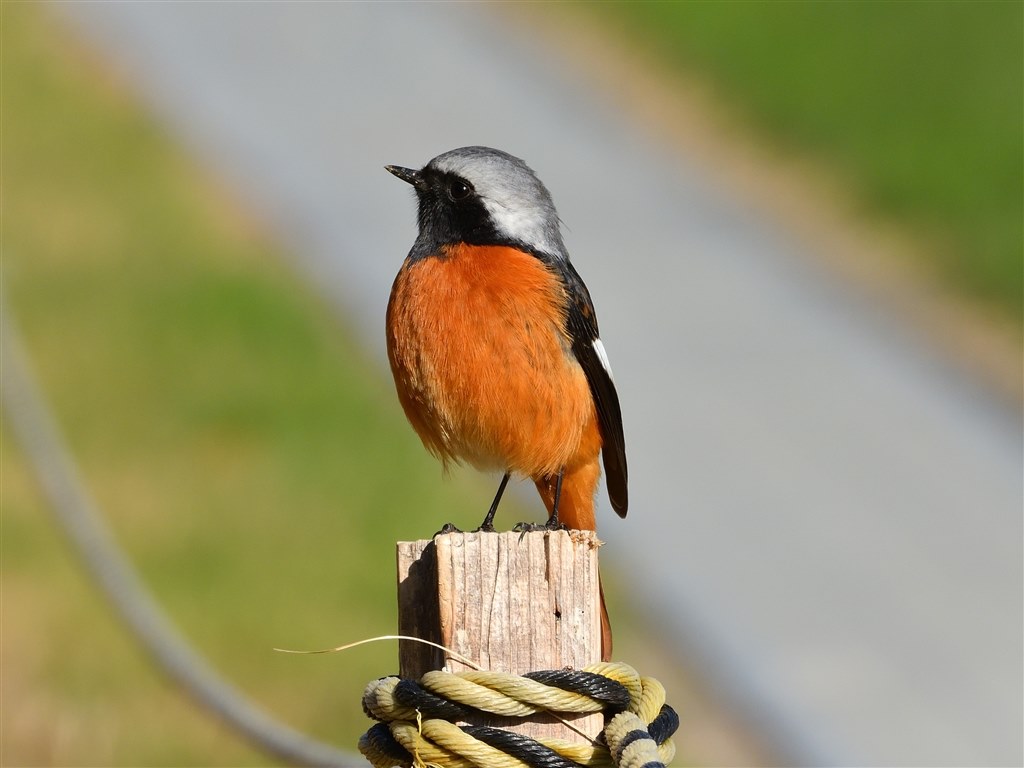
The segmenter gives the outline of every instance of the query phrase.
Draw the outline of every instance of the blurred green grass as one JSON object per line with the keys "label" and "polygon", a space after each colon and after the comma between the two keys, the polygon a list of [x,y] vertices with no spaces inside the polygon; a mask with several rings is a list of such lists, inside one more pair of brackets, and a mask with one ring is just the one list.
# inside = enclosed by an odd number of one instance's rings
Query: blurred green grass
{"label": "blurred green grass", "polygon": [[1019,318],[1022,307],[1022,253],[1024,246],[1024,4],[1017,2],[925,2],[643,2],[590,4],[590,8],[656,55],[667,66],[701,74],[715,84],[719,96],[746,121],[785,148],[819,160],[853,190],[868,212],[914,231],[944,277],[959,290]]}
{"label": "blurred green grass", "polygon": [[[40,380],[71,442],[89,488],[160,601],[212,662],[267,709],[297,727],[350,749],[368,725],[358,703],[366,680],[397,670],[397,647],[385,642],[337,655],[305,657],[274,653],[273,647],[317,649],[396,630],[394,541],[431,535],[445,520],[474,523],[490,498],[489,479],[445,481],[399,412],[387,375],[340,328],[336,317],[301,285],[264,233],[138,109],[131,93],[52,19],[44,5],[3,3],[4,295],[18,317]],[[68,558],[12,440],[3,436],[3,599],[2,765],[235,765],[267,763],[189,703],[151,669]]]}
{"label": "blurred green grass", "polygon": [[[369,725],[359,701],[367,680],[398,670],[394,643],[371,644],[337,655],[298,656],[275,653],[272,648],[320,649],[396,630],[394,543],[430,535],[448,520],[467,526],[478,523],[498,479],[458,470],[446,481],[401,414],[388,374],[350,338],[334,313],[298,278],[270,235],[140,109],[134,93],[42,3],[1,3],[3,294],[25,338],[32,365],[79,464],[85,484],[158,601],[211,664],[264,708],[298,729],[351,750]],[[266,765],[271,763],[189,701],[150,664],[73,561],[5,424],[0,434],[3,620],[0,624],[0,765]],[[626,605],[616,618],[618,645],[672,687],[675,657],[653,654],[651,633],[635,631]],[[503,520],[535,519],[542,513],[539,499],[523,510],[512,496],[502,503]]]}

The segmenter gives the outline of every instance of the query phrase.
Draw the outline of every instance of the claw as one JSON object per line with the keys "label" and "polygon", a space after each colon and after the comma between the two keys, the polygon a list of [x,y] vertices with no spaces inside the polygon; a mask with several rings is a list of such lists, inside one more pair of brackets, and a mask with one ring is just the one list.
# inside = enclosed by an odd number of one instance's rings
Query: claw
{"label": "claw", "polygon": [[551,531],[569,530],[568,526],[560,521],[556,517],[552,516],[544,526],[539,526],[540,529]]}
{"label": "claw", "polygon": [[532,522],[520,522],[513,526],[512,531],[520,533],[537,532],[535,531],[547,530],[546,526],[544,525]]}
{"label": "claw", "polygon": [[443,525],[442,528],[433,535],[432,538],[435,538],[439,536],[444,535],[455,533],[462,533],[461,529],[457,528],[453,523],[449,522]]}
{"label": "claw", "polygon": [[532,522],[519,522],[511,529],[520,534],[519,539],[520,543],[527,533],[542,531],[547,531],[548,529],[545,524],[540,524]]}

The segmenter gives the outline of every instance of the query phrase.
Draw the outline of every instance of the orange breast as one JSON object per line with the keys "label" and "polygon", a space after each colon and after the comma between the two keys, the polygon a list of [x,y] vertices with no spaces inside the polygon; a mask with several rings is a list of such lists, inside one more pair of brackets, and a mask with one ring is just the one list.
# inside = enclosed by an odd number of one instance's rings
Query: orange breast
{"label": "orange breast", "polygon": [[535,258],[510,247],[461,245],[447,248],[444,255],[405,263],[394,284],[387,312],[388,353],[401,403],[408,418],[428,449],[444,460],[464,460],[480,468],[510,470],[536,478],[594,460],[601,449],[595,410],[586,377],[573,355],[565,328],[566,295],[557,277]]}

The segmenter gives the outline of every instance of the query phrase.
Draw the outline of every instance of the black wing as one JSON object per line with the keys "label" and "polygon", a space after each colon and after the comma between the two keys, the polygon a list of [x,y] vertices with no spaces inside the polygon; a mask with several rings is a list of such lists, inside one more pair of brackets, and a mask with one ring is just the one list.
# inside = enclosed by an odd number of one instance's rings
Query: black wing
{"label": "black wing", "polygon": [[569,296],[567,323],[574,354],[585,373],[594,400],[603,441],[603,460],[609,497],[613,508],[620,517],[625,517],[628,506],[628,475],[620,404],[610,370],[595,344],[600,345],[597,318],[589,292],[579,275],[568,260],[561,260],[555,265],[561,273]]}

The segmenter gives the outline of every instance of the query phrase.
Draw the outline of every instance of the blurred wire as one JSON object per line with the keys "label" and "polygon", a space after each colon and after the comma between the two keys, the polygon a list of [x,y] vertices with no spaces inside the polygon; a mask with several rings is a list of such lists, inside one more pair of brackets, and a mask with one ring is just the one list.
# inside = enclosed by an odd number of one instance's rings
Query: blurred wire
{"label": "blurred wire", "polygon": [[194,699],[262,750],[296,765],[323,766],[365,766],[363,759],[312,739],[273,719],[255,706],[222,677],[184,640],[150,595],[126,557],[122,553],[82,483],[75,464],[31,374],[18,332],[0,299],[0,401],[17,438],[25,452],[58,523],[94,581],[153,660]]}

